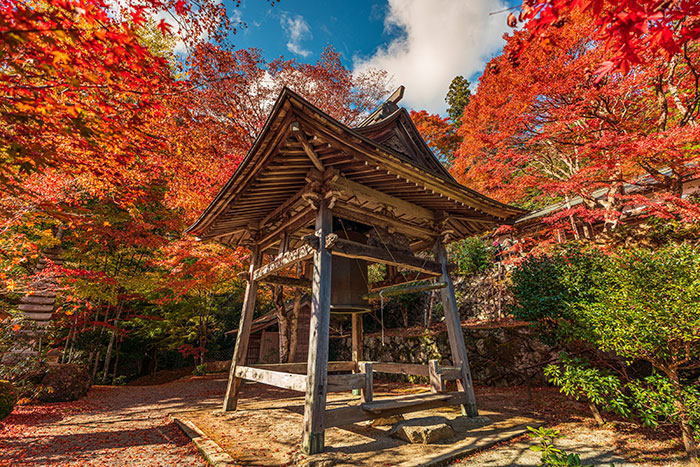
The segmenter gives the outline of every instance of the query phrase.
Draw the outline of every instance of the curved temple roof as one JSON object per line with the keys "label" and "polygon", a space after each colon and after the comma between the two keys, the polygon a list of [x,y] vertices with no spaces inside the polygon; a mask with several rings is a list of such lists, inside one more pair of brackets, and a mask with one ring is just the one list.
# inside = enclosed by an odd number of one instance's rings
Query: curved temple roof
{"label": "curved temple roof", "polygon": [[236,246],[257,242],[265,248],[274,245],[283,231],[293,232],[292,245],[303,235],[311,232],[314,216],[311,204],[318,191],[332,192],[335,215],[340,217],[403,233],[410,239],[414,252],[429,248],[432,236],[447,235],[454,239],[476,234],[493,225],[510,222],[527,212],[493,200],[456,182],[424,142],[406,111],[390,100],[358,127],[351,129],[331,117],[286,87],[278,98],[270,115],[252,147],[234,174],[199,218],[188,230],[203,239],[215,239]]}

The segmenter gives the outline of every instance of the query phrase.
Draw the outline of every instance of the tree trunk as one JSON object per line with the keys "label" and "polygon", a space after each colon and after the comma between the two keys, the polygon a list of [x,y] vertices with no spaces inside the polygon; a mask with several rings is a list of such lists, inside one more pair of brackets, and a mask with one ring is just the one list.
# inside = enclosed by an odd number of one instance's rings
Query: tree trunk
{"label": "tree trunk", "polygon": [[595,403],[589,401],[588,403],[589,407],[598,426],[603,426],[605,423],[604,419],[603,419],[599,410],[595,404]]}
{"label": "tree trunk", "polygon": [[690,418],[687,407],[683,401],[683,393],[677,369],[665,368],[663,370],[671,381],[674,394],[677,398],[674,402],[674,407],[678,413],[679,423],[681,430],[683,443],[691,464],[698,465],[698,447],[694,435],[694,431],[690,423]]}
{"label": "tree trunk", "polygon": [[295,299],[293,308],[292,313],[290,317],[289,336],[289,348],[288,362],[291,363],[295,361],[296,357],[296,353],[298,342],[298,329],[300,310],[302,297],[299,294]]}
{"label": "tree trunk", "polygon": [[106,383],[107,380],[112,351],[118,330],[119,320],[120,315],[122,310],[123,302],[121,302],[115,318],[114,327],[112,332],[105,356],[105,360],[103,370],[103,381]]}
{"label": "tree trunk", "polygon": [[112,376],[112,385],[115,385],[116,378],[119,360],[120,354],[121,344],[123,340],[122,338],[117,338],[117,342],[115,361]]}
{"label": "tree trunk", "polygon": [[279,360],[281,364],[288,361],[290,351],[289,332],[289,318],[285,304],[283,287],[274,287],[273,299],[275,304],[275,311],[278,321]]}
{"label": "tree trunk", "polygon": [[426,329],[430,328],[433,319],[435,302],[436,302],[437,292],[438,291],[434,290],[431,293],[429,306],[427,312],[427,314],[425,318],[425,325]]}
{"label": "tree trunk", "polygon": [[[100,358],[101,351],[99,349],[96,353],[92,373],[92,381],[94,382],[97,372],[97,370]],[[70,357],[69,360],[70,362]]]}

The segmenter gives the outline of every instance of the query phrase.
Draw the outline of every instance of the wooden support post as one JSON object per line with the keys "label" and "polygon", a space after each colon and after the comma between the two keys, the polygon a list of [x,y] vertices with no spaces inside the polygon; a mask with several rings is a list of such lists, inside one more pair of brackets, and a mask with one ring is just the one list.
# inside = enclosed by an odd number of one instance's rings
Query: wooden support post
{"label": "wooden support post", "polygon": [[467,404],[463,408],[463,412],[470,417],[474,417],[478,416],[478,410],[475,397],[464,339],[455,296],[454,285],[448,271],[448,259],[446,250],[441,240],[439,238],[435,243],[433,249],[436,261],[440,263],[442,267],[442,275],[440,281],[445,283],[447,286],[441,289],[441,295],[452,356],[453,364],[461,369],[462,376],[460,380],[457,380],[459,390],[465,393]]}
{"label": "wooden support post", "polygon": [[313,272],[310,329],[308,353],[307,387],[306,392],[304,414],[304,423],[302,441],[302,451],[308,454],[315,454],[324,451],[324,422],[327,387],[328,354],[331,287],[331,275],[332,257],[325,244],[327,235],[332,232],[332,214],[328,206],[328,200],[322,200],[317,213],[316,224],[316,234],[319,238],[318,246],[313,255],[314,268]]}
{"label": "wooden support post", "polygon": [[428,368],[430,384],[431,392],[436,393],[441,393],[445,392],[445,387],[444,382],[439,372],[439,366],[437,360],[430,360],[428,364]]}
{"label": "wooden support post", "polygon": [[238,396],[241,382],[241,378],[235,375],[236,367],[241,365],[245,365],[248,347],[248,343],[254,311],[257,291],[257,281],[253,280],[253,271],[260,266],[261,253],[257,245],[252,248],[249,270],[249,280],[246,286],[237,339],[231,363],[226,393],[223,404],[223,411],[232,411],[236,410]]}
{"label": "wooden support post", "polygon": [[352,361],[356,364],[364,359],[363,354],[363,341],[364,337],[363,328],[363,315],[359,313],[352,313]]}
{"label": "wooden support post", "polygon": [[[355,365],[355,372],[359,371],[359,362],[363,360],[363,342],[364,338],[363,327],[363,316],[359,313],[352,313],[352,360]],[[353,395],[360,395],[359,391],[353,389]]]}
{"label": "wooden support post", "polygon": [[365,385],[361,392],[361,399],[362,403],[372,402],[373,398],[373,364],[370,362],[362,362],[359,364],[360,372],[365,374]]}

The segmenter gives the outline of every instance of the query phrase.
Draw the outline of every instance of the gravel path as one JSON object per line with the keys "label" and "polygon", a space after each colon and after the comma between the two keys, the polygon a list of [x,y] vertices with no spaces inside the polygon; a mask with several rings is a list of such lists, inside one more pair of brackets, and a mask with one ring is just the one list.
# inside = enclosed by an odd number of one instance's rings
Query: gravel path
{"label": "gravel path", "polygon": [[[613,463],[616,467],[641,467],[641,464],[633,464],[621,457],[615,450],[615,434],[609,430],[601,429],[594,430],[577,425],[573,431],[565,430],[561,432],[566,436],[555,441],[555,446],[567,452],[580,455],[582,465],[608,466]],[[456,466],[470,467],[475,466],[483,467],[510,466],[514,467],[535,466],[539,464],[540,458],[540,453],[529,450],[538,442],[528,437],[524,439],[492,448],[484,452],[473,455],[454,464]]]}
{"label": "gravel path", "polygon": [[207,466],[188,439],[166,415],[172,412],[218,406],[225,387],[225,376],[194,377],[158,386],[93,387],[87,398],[74,403],[33,405],[20,407],[3,422],[0,434],[0,466],[125,466],[134,467]]}

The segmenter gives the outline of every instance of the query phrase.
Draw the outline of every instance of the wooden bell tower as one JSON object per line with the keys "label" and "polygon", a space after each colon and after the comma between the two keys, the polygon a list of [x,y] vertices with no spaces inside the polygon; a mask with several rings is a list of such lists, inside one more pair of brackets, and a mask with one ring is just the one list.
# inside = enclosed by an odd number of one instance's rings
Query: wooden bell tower
{"label": "wooden bell tower", "polygon": [[[524,211],[495,201],[461,185],[452,178],[423,141],[405,109],[396,106],[403,93],[402,87],[357,128],[347,128],[285,87],[260,134],[236,172],[189,231],[205,240],[212,239],[235,246],[246,246],[252,251],[241,319],[223,407],[235,411],[242,378],[306,393],[301,447],[309,454],[324,451],[324,429],[395,414],[422,410],[443,405],[462,405],[465,416],[479,415],[444,243],[472,235],[520,216]],[[410,291],[440,288],[452,356],[452,366],[442,367],[435,360],[423,364],[364,362],[362,354],[362,303],[389,287],[403,284]],[[258,283],[270,283],[312,290],[308,363],[244,366]],[[432,393],[374,400],[372,391],[373,373],[419,374],[430,378]],[[328,362],[330,314],[334,312],[352,313],[352,362]],[[379,283],[366,283],[366,294],[353,300],[336,289],[350,282],[360,262],[387,264],[387,277]],[[361,390],[361,404],[326,410],[327,392]],[[296,277],[287,270],[301,261],[310,275]],[[458,391],[445,392],[445,380],[456,380]],[[357,295],[357,284],[348,286],[349,293]],[[333,280],[333,272],[349,280]],[[345,228],[346,224],[355,227],[351,236]],[[261,264],[264,256],[272,257],[266,264]]]}

